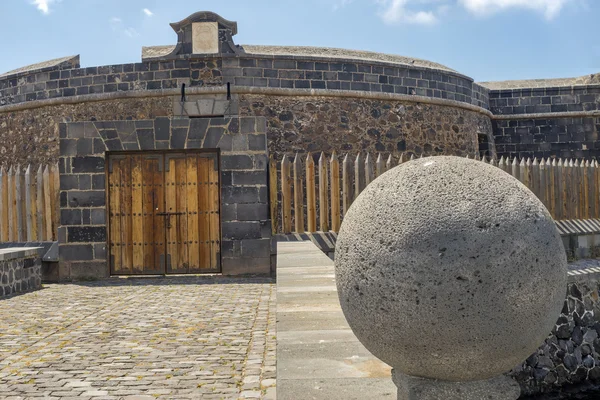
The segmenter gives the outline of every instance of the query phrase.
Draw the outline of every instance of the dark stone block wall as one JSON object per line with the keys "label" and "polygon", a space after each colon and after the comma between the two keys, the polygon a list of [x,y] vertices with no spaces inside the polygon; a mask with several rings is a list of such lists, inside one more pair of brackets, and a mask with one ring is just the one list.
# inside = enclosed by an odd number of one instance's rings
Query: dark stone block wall
{"label": "dark stone block wall", "polygon": [[590,113],[600,110],[600,85],[583,85],[571,87],[553,87],[526,89],[507,89],[490,91],[490,110],[496,115],[494,132],[496,148],[498,156],[519,157],[551,157],[596,159],[600,157],[600,144],[597,139],[600,129],[600,115],[595,116]]}
{"label": "dark stone block wall", "polygon": [[222,272],[227,275],[246,274],[269,274],[271,269],[271,223],[268,211],[266,124],[265,118],[245,117],[198,119],[162,117],[151,120],[121,121],[103,121],[60,124],[60,191],[61,225],[59,229],[60,280],[88,277],[103,277],[108,275],[106,244],[106,201],[105,152],[127,150],[162,150],[216,148],[220,149],[221,170],[222,232]]}
{"label": "dark stone block wall", "polygon": [[589,117],[560,118],[542,117],[538,119],[499,120],[495,121],[494,139],[498,156],[525,158],[529,157],[546,158],[575,158],[600,159],[600,144],[598,137],[600,130],[600,117],[593,118]]}
{"label": "dark stone block wall", "polygon": [[474,83],[472,79],[451,71],[407,66],[373,61],[300,56],[276,56],[245,54],[237,55],[221,54],[221,57],[151,61],[141,63],[35,72],[20,76],[10,76],[0,79],[0,106],[24,102],[82,95],[143,90],[154,90],[178,88],[183,82],[190,86],[208,86],[223,85],[228,82],[237,86],[280,88],[349,90],[417,95],[458,101],[488,108],[488,89]]}
{"label": "dark stone block wall", "polygon": [[41,258],[37,255],[37,251],[33,250],[33,256],[22,251],[18,251],[12,254],[2,254],[0,261],[0,297],[11,295],[41,288]]}

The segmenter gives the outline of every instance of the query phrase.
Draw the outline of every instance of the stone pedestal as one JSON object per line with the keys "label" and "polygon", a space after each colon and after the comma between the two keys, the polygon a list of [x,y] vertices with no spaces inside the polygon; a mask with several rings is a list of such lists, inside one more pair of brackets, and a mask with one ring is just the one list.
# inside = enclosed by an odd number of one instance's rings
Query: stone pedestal
{"label": "stone pedestal", "polygon": [[398,389],[398,400],[479,400],[483,399],[490,400],[515,400],[519,398],[520,394],[520,387],[515,381],[508,377],[503,375],[487,380],[464,382],[453,382],[419,378],[406,375],[395,369],[392,372],[392,379]]}

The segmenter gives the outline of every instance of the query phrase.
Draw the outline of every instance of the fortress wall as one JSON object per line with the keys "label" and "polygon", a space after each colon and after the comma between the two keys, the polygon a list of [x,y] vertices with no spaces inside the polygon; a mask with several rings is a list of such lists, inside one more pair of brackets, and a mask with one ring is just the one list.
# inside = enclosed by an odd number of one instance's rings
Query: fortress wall
{"label": "fortress wall", "polygon": [[[355,154],[361,151],[391,153],[397,156],[404,152],[417,155],[436,155],[449,154],[474,156],[479,149],[478,136],[491,137],[492,129],[490,118],[486,115],[470,110],[441,105],[350,97],[277,96],[254,94],[243,94],[239,97],[239,115],[244,116],[263,116],[267,117],[269,150],[278,159],[286,154],[324,151]],[[59,135],[58,124],[63,122],[152,119],[161,116],[173,116],[174,103],[179,99],[170,96],[159,97],[127,98],[71,104],[60,104],[5,113],[0,113],[0,165],[29,164],[37,165],[57,162],[59,153]]]}
{"label": "fortress wall", "polygon": [[301,56],[277,56],[246,54],[243,55],[196,59],[181,59],[97,67],[48,70],[0,77],[0,107],[20,103],[81,95],[146,90],[156,90],[178,88],[183,82],[188,86],[221,86],[228,82],[236,86],[279,88],[349,90],[414,95],[453,100],[488,108],[488,89],[473,83],[472,79],[451,71],[365,60]]}
{"label": "fortress wall", "polygon": [[186,96],[201,99],[214,89],[224,96],[226,83],[230,82],[234,102],[239,101],[239,115],[244,116],[267,116],[270,151],[280,158],[283,153],[314,151],[358,152],[363,151],[399,154],[405,152],[421,155],[452,154],[474,156],[478,150],[494,155],[491,119],[488,111],[489,89],[473,83],[472,79],[450,70],[416,65],[412,66],[374,60],[295,55],[220,54],[219,56],[150,61],[140,63],[84,68],[68,68],[64,65],[0,76],[0,165],[56,162],[58,155],[58,124],[62,122],[151,119],[160,116],[177,116],[173,105],[181,99],[180,89],[186,84]]}
{"label": "fortress wall", "polygon": [[294,96],[290,97],[276,97],[249,94],[240,96],[240,113],[246,115],[267,116],[269,151],[279,159],[285,154],[325,151],[329,155],[334,149],[337,153],[380,152],[397,156],[404,152],[417,155],[475,155],[479,149],[478,136],[491,134],[491,122],[488,116],[473,111],[446,106],[398,101],[388,101],[368,99]]}
{"label": "fortress wall", "polygon": [[58,161],[59,153],[59,123],[83,121],[152,119],[158,116],[170,116],[172,112],[172,99],[167,97],[152,97],[154,98],[122,99],[74,104],[64,104],[4,113],[0,112],[0,165],[34,165],[54,163]]}
{"label": "fortress wall", "polygon": [[494,136],[498,156],[521,157],[549,157],[599,159],[600,155],[600,143],[597,138],[600,131],[600,84],[595,84],[574,86],[503,89],[490,91],[490,109],[494,114]]}

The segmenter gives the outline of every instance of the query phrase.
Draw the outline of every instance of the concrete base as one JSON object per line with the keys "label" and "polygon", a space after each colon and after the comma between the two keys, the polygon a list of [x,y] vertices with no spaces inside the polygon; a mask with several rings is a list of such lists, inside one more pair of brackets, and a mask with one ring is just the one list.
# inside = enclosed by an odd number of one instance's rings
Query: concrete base
{"label": "concrete base", "polygon": [[461,382],[455,382],[441,381],[421,378],[405,375],[394,369],[392,371],[392,379],[398,389],[397,400],[479,400],[483,399],[490,400],[515,400],[519,398],[520,394],[520,387],[515,381],[508,377],[502,376],[483,381]]}

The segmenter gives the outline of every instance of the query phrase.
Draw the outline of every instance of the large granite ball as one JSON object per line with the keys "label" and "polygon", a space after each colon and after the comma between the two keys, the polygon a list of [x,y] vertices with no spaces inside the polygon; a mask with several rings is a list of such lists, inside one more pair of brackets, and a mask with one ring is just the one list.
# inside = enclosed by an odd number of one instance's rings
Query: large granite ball
{"label": "large granite ball", "polygon": [[403,164],[383,174],[366,188],[348,210],[338,236],[335,254],[335,272],[340,303],[349,325],[366,348],[383,361],[407,375],[450,381],[467,381],[488,379],[510,370],[534,352],[551,331],[559,315],[566,294],[567,262],[562,242],[553,220],[544,206],[523,184],[497,167],[465,158],[443,156],[420,159]]}

